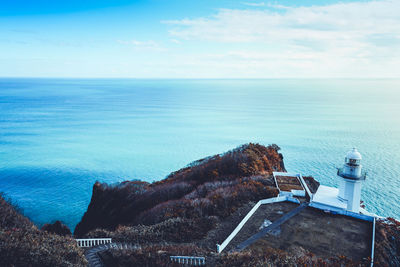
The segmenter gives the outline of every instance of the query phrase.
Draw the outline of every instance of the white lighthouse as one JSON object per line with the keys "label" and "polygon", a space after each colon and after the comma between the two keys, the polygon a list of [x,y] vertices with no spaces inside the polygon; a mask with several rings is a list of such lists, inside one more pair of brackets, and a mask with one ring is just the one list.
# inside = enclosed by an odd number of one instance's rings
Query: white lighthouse
{"label": "white lighthouse", "polygon": [[361,161],[362,157],[355,147],[347,153],[343,167],[338,169],[337,175],[341,177],[338,198],[343,201],[347,203],[347,210],[358,213],[360,209],[361,189],[362,183],[366,178],[366,174],[362,172],[362,168]]}

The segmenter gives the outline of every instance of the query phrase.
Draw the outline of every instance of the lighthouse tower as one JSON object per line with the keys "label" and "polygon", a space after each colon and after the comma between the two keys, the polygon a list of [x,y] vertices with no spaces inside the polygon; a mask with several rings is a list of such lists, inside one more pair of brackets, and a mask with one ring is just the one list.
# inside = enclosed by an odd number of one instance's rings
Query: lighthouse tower
{"label": "lighthouse tower", "polygon": [[360,208],[361,190],[362,183],[366,178],[366,174],[362,172],[361,160],[362,158],[361,154],[358,152],[356,148],[354,148],[347,153],[343,167],[338,169],[337,175],[341,177],[339,189],[339,193],[338,198],[343,201],[347,201],[347,210],[358,213]]}

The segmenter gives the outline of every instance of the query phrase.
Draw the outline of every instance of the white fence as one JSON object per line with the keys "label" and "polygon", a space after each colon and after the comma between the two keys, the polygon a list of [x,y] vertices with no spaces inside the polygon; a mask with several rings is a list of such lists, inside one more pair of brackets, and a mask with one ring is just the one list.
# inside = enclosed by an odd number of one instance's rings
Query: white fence
{"label": "white fence", "polygon": [[171,261],[173,261],[184,264],[189,265],[194,265],[196,266],[205,265],[205,257],[184,256],[170,256]]}
{"label": "white fence", "polygon": [[374,250],[375,236],[376,220],[375,216],[373,220],[373,225],[372,240],[371,256],[371,267],[373,267],[374,259]]}
{"label": "white fence", "polygon": [[310,198],[310,202],[311,202],[313,198],[313,194],[311,192],[307,184],[303,178],[301,174],[299,174],[299,177],[302,184]]}
{"label": "white fence", "polygon": [[77,242],[79,247],[91,247],[100,245],[105,244],[111,243],[112,241],[112,239],[110,238],[92,238],[90,239],[76,239]]}
{"label": "white fence", "polygon": [[346,210],[338,207],[325,205],[326,204],[321,204],[317,202],[311,202],[309,206],[315,208],[319,209],[332,214],[338,214],[347,216],[366,221],[373,222],[375,217],[376,216],[364,214],[352,212],[353,211]]}
{"label": "white fence", "polygon": [[263,204],[267,204],[276,202],[280,202],[288,200],[289,197],[285,196],[281,196],[273,198],[265,199],[264,199],[257,202],[257,203],[248,213],[242,220],[229,236],[228,236],[221,245],[217,244],[217,253],[221,253],[229,243],[236,235],[242,228],[244,225],[255,212],[259,207],[259,206]]}
{"label": "white fence", "polygon": [[[308,190],[307,193],[309,192],[308,187],[306,189],[306,185],[301,175],[302,174],[298,174],[283,172],[273,172],[273,176],[276,186],[279,191],[279,195],[282,196],[287,195],[291,195],[301,197],[305,197],[306,192],[305,190]],[[282,191],[279,186],[276,176],[295,177],[296,177],[300,184],[303,189],[303,190],[295,190],[293,189],[289,191]]]}

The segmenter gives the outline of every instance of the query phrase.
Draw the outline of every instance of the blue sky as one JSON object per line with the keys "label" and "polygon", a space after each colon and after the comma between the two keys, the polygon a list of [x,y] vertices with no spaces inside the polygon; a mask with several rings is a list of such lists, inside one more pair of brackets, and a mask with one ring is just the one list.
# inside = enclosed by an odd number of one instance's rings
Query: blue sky
{"label": "blue sky", "polygon": [[290,0],[280,1],[174,0],[131,1],[125,0],[104,1],[100,0],[38,1],[2,0],[0,6],[0,77],[120,77],[143,78],[288,78],[375,77],[382,78],[400,76],[400,1],[390,0],[364,1],[296,1]]}

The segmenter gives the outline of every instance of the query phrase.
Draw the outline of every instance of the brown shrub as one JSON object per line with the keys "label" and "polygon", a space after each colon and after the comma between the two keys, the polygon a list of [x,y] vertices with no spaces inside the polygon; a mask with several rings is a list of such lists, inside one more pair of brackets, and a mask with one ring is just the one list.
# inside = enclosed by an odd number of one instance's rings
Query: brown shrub
{"label": "brown shrub", "polygon": [[22,230],[8,231],[0,230],[0,266],[20,266],[22,267],[29,266],[86,266],[87,262],[83,254],[82,250],[77,247],[75,240],[69,238],[43,232],[34,228],[30,230]]}
{"label": "brown shrub", "polygon": [[192,245],[157,245],[153,246],[149,246],[138,249],[123,250],[113,249],[101,254],[101,258],[102,257],[106,266],[118,267],[127,266],[160,266],[177,267],[182,265],[177,263],[171,262],[169,256],[179,255],[186,256],[204,256],[208,253],[200,248],[196,246]]}
{"label": "brown shrub", "polygon": [[375,245],[375,255],[374,260],[375,266],[400,266],[400,222],[392,218],[388,218],[387,220],[376,220]]}
{"label": "brown shrub", "polygon": [[6,200],[0,192],[0,228],[23,228],[21,229],[29,228],[33,227],[33,223],[27,218],[20,213],[14,205],[10,204],[11,200]]}
{"label": "brown shrub", "polygon": [[214,227],[217,221],[216,217],[205,217],[203,218],[194,219],[176,218],[172,218],[157,224],[146,226],[147,225],[127,226],[119,226],[116,230],[111,232],[103,229],[98,229],[90,232],[85,236],[89,238],[111,237],[114,241],[121,242],[134,243],[143,245],[147,244],[172,242],[176,243],[189,242],[194,242],[204,237],[208,231]]}
{"label": "brown shrub", "polygon": [[[75,230],[75,236],[81,236],[95,228],[115,229],[119,224],[148,224],[157,223],[173,217],[185,217],[209,215],[226,216],[232,213],[237,207],[253,199],[275,196],[271,189],[262,182],[250,179],[244,180],[239,179],[248,176],[270,176],[273,171],[283,171],[284,167],[281,154],[278,153],[279,147],[275,145],[265,146],[250,143],[223,154],[199,160],[180,170],[171,174],[164,180],[150,184],[138,181],[125,182],[115,186],[109,186],[105,184],[96,183],[93,188],[92,199],[87,211]],[[215,187],[224,186],[227,191],[222,190],[213,194],[212,199],[203,196],[208,195],[211,188],[203,187],[206,183]],[[206,199],[201,206],[184,199],[187,195],[190,200],[195,194],[201,195]],[[234,181],[230,187],[221,183]],[[224,211],[211,212],[212,208]],[[233,201],[231,206],[228,201]],[[222,184],[212,184],[217,182]]]}
{"label": "brown shrub", "polygon": [[57,234],[63,236],[70,236],[72,235],[70,229],[60,221],[55,221],[54,223],[50,224],[46,224],[42,226],[41,230],[44,231],[51,233]]}
{"label": "brown shrub", "polygon": [[83,254],[82,250],[78,248],[76,241],[68,237],[63,237],[43,231],[38,230],[36,226],[25,217],[18,213],[15,208],[6,201],[0,195],[0,266],[19,266],[23,267],[30,266],[86,266],[87,262]]}
{"label": "brown shrub", "polygon": [[[261,199],[274,197],[278,195],[278,191],[275,187],[266,186],[261,182],[246,178],[247,179],[238,179],[229,183],[216,182],[212,183],[208,183],[197,190],[178,200],[171,200],[160,204],[142,213],[136,218],[135,222],[148,225],[160,222],[164,220],[177,217],[190,218],[201,218],[205,216],[215,216],[221,219],[225,218],[237,210],[242,205],[251,201],[257,201]],[[197,196],[205,196],[200,198],[192,198]],[[213,187],[213,183],[217,183],[217,186]]]}

